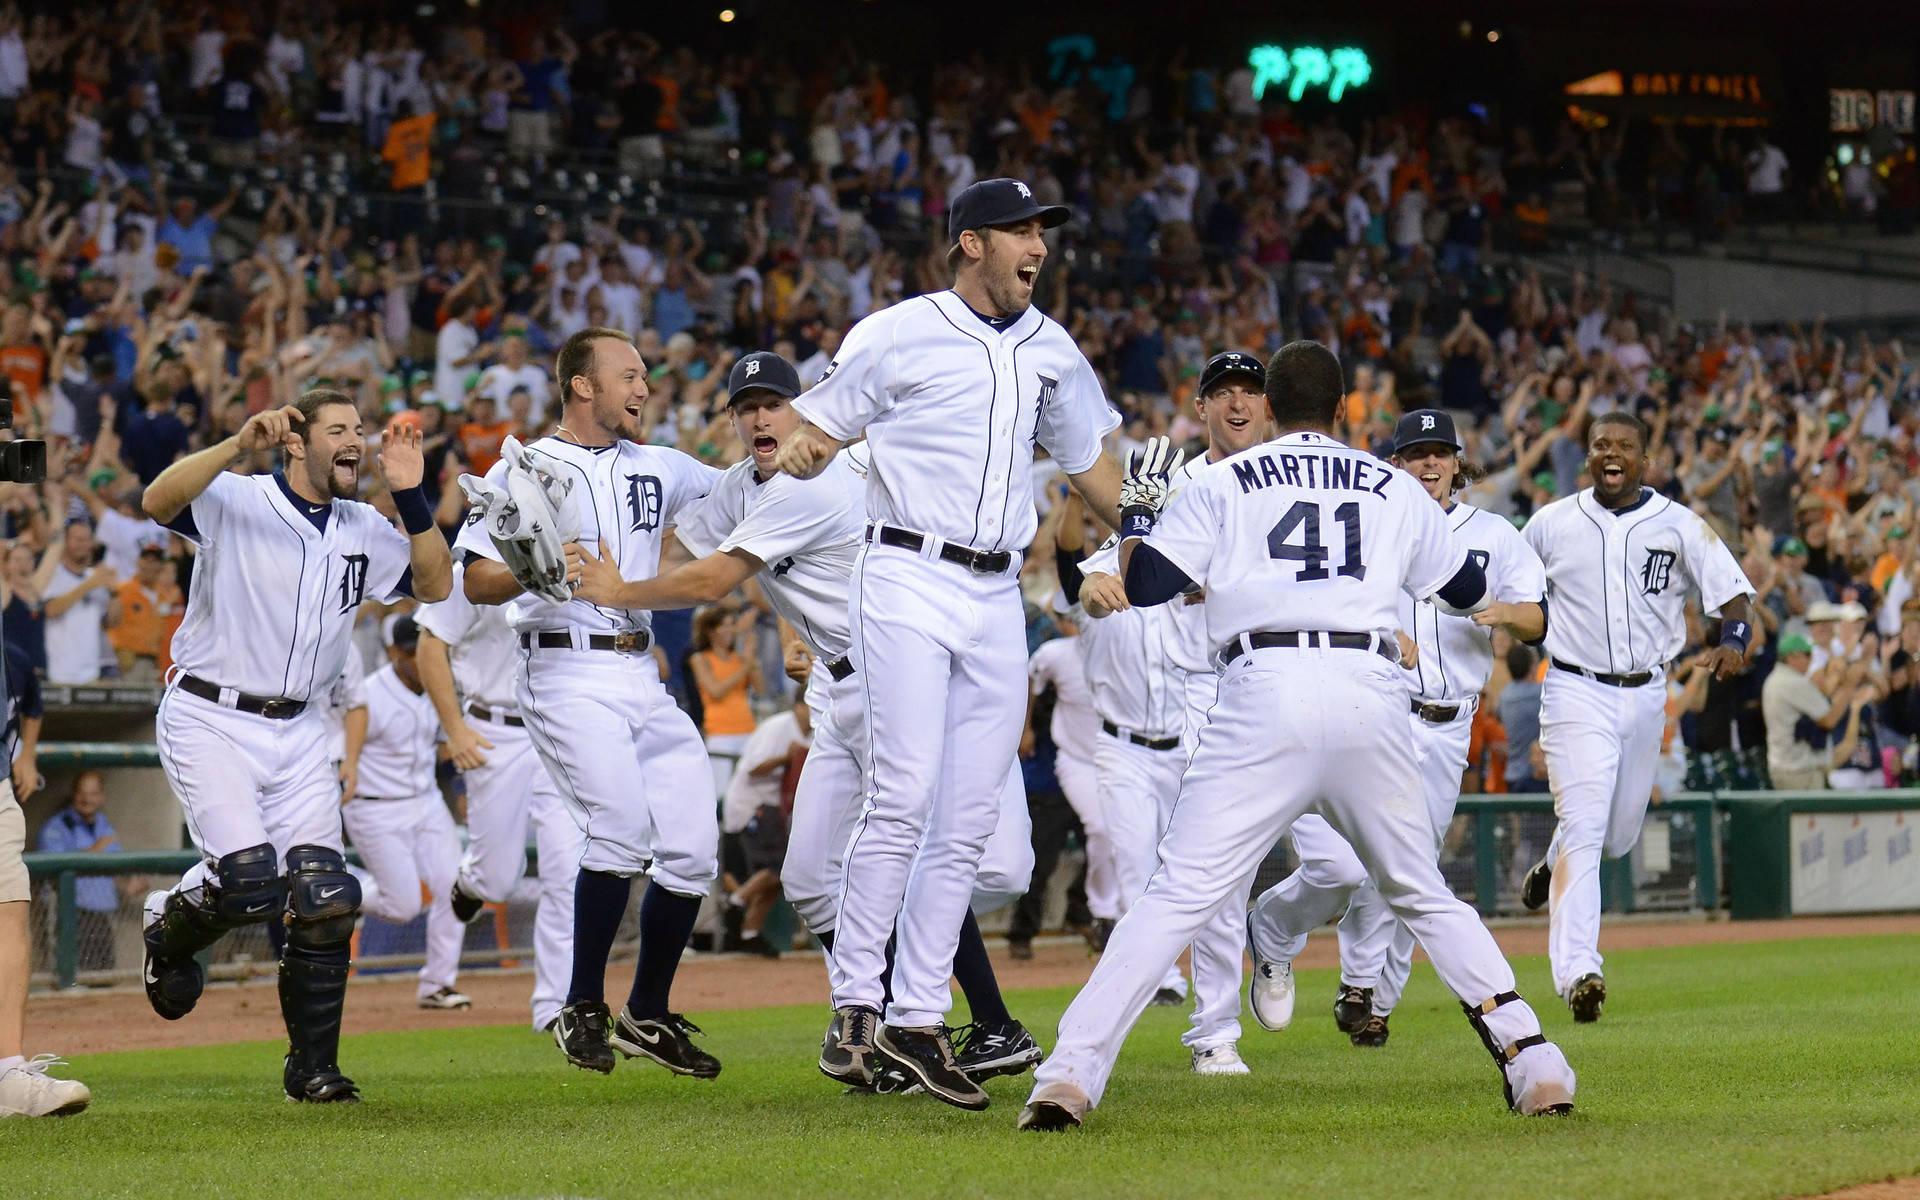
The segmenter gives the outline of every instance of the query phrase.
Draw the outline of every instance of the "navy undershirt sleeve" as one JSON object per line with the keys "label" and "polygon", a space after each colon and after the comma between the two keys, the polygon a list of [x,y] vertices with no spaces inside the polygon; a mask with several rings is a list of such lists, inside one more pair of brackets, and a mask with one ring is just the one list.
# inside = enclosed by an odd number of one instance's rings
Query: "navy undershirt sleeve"
{"label": "navy undershirt sleeve", "polygon": [[1084,578],[1079,566],[1082,556],[1081,552],[1064,550],[1056,546],[1056,570],[1062,590],[1069,604],[1077,603]]}
{"label": "navy undershirt sleeve", "polygon": [[1541,646],[1544,642],[1549,620],[1548,600],[1544,596],[1538,601],[1542,614],[1543,623],[1541,637],[1525,644],[1531,646]]}
{"label": "navy undershirt sleeve", "polygon": [[1437,595],[1454,609],[1464,611],[1476,604],[1486,595],[1487,583],[1484,570],[1473,557],[1469,556],[1453,577],[1437,591]]}
{"label": "navy undershirt sleeve", "polygon": [[1166,603],[1194,586],[1194,581],[1181,569],[1146,543],[1135,544],[1127,565],[1124,582],[1128,600],[1134,605],[1154,605]]}

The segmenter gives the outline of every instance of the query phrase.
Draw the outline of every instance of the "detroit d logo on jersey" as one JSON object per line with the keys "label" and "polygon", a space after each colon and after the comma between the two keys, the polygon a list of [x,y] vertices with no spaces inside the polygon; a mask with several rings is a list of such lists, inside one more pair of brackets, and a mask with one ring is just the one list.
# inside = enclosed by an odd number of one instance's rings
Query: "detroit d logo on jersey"
{"label": "detroit d logo on jersey", "polygon": [[1647,595],[1658,595],[1670,585],[1671,569],[1677,558],[1676,552],[1666,550],[1653,549],[1649,550],[1641,571],[1643,590]]}
{"label": "detroit d logo on jersey", "polygon": [[662,488],[659,480],[656,476],[627,475],[628,486],[626,498],[629,514],[629,531],[649,531],[659,528],[662,504]]}
{"label": "detroit d logo on jersey", "polygon": [[345,613],[360,605],[364,597],[365,585],[369,567],[369,555],[357,554],[343,554],[343,565],[337,589],[340,613]]}

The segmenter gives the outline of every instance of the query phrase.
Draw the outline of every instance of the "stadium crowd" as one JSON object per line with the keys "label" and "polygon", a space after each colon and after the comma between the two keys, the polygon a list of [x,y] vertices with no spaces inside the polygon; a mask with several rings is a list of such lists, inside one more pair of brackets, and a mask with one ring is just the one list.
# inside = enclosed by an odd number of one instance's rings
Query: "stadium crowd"
{"label": "stadium crowd", "polygon": [[[190,582],[188,547],[139,513],[140,488],[180,454],[234,432],[249,415],[323,381],[356,396],[370,432],[401,411],[417,412],[429,442],[429,490],[449,532],[461,517],[457,475],[487,468],[505,434],[538,435],[552,423],[551,351],[572,331],[601,324],[632,332],[650,369],[652,437],[718,464],[743,454],[724,413],[726,368],[744,351],[772,347],[817,379],[852,321],[946,283],[947,200],[976,178],[1011,174],[1077,214],[1053,239],[1042,305],[1072,331],[1127,419],[1121,438],[1198,436],[1191,392],[1207,354],[1310,336],[1336,349],[1351,374],[1345,428],[1355,443],[1381,448],[1398,412],[1430,405],[1460,413],[1481,478],[1467,499],[1516,520],[1581,486],[1585,419],[1626,407],[1654,428],[1649,484],[1696,507],[1735,549],[1763,595],[1766,642],[1748,675],[1715,685],[1683,657],[1675,674],[1673,767],[1662,786],[1761,786],[1778,724],[1762,694],[1778,657],[1859,718],[1817,716],[1775,747],[1844,748],[1849,783],[1911,779],[1920,718],[1913,506],[1920,455],[1914,374],[1897,337],[1838,334],[1815,316],[1784,329],[1686,323],[1603,277],[1540,275],[1517,256],[1572,227],[1615,232],[1666,222],[1719,229],[1738,219],[1861,204],[1904,211],[1918,200],[1910,162],[1840,188],[1766,140],[1675,127],[1504,126],[1415,108],[1360,120],[1256,96],[1249,68],[1172,56],[1119,95],[968,60],[943,66],[919,89],[858,54],[812,69],[776,55],[701,56],[631,30],[573,31],[515,16],[491,25],[340,24],[283,4],[259,10],[122,3],[55,15],[0,8],[0,376],[13,402],[15,433],[51,442],[45,485],[0,485],[6,637],[49,685],[159,679]],[[658,626],[676,691],[704,713],[720,772],[787,689],[770,611],[750,595],[711,618],[664,617]],[[1538,786],[1523,708],[1484,704],[1483,788]],[[1030,596],[1049,596],[1051,554],[1033,553]],[[1539,670],[1520,653],[1492,690]]]}

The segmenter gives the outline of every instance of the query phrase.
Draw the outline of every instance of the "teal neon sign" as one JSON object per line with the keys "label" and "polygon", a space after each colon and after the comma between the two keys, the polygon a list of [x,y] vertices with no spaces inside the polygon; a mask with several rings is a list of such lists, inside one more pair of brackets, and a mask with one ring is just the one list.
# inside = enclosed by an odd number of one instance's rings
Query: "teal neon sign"
{"label": "teal neon sign", "polygon": [[1248,56],[1248,65],[1254,71],[1253,94],[1256,99],[1262,98],[1270,85],[1286,82],[1289,101],[1299,102],[1309,89],[1323,87],[1329,102],[1339,102],[1349,89],[1365,85],[1371,79],[1371,64],[1364,51],[1353,47],[1342,47],[1329,50],[1310,46],[1296,47],[1290,51],[1278,45],[1266,44],[1252,48]]}

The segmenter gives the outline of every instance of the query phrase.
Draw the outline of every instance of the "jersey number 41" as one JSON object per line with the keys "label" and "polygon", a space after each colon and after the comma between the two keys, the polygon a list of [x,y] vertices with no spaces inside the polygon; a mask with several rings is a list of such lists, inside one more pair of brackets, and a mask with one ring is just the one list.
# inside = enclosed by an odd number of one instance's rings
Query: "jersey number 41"
{"label": "jersey number 41", "polygon": [[[1302,563],[1294,578],[1298,581],[1326,580],[1335,575],[1363,580],[1367,571],[1363,559],[1360,504],[1349,501],[1333,509],[1333,520],[1341,525],[1344,533],[1344,559],[1334,572],[1329,572],[1324,565],[1332,554],[1322,540],[1322,514],[1320,504],[1298,500],[1269,532],[1267,542],[1270,557],[1277,560],[1290,560]],[[1297,532],[1301,535],[1299,542],[1292,541]]]}

